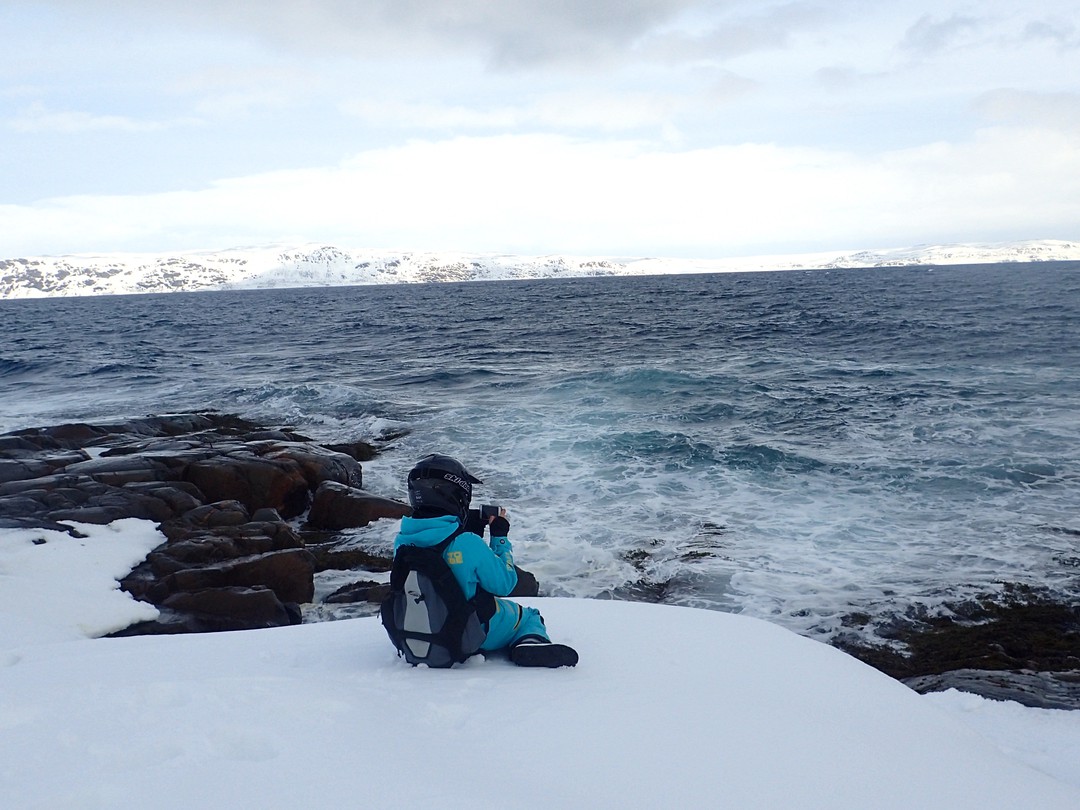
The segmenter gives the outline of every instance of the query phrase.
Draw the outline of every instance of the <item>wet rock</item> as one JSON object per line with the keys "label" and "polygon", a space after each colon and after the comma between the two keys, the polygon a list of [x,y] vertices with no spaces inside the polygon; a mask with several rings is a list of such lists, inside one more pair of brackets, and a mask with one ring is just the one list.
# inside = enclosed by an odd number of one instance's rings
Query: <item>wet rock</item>
{"label": "wet rock", "polygon": [[327,596],[322,602],[329,604],[343,604],[360,602],[381,603],[388,596],[390,589],[390,584],[367,581],[360,581],[343,586]]}
{"label": "wet rock", "polygon": [[228,526],[238,526],[249,522],[250,516],[248,511],[243,504],[236,500],[225,500],[194,507],[183,514],[181,520],[186,526],[197,528],[216,528]]}
{"label": "wet rock", "polygon": [[362,467],[352,456],[311,445],[302,445],[294,443],[279,444],[264,456],[269,459],[290,459],[299,465],[308,483],[310,489],[314,491],[324,482],[330,481],[358,488],[362,487]]}
{"label": "wet rock", "polygon": [[[164,578],[159,584],[168,595],[186,591],[191,592],[212,588],[261,585],[269,588],[284,602],[310,602],[314,595],[314,558],[305,550],[298,549],[272,552],[208,566],[178,570]],[[151,595],[158,596],[159,590],[150,590]],[[159,599],[163,604],[166,596]]]}
{"label": "wet rock", "polygon": [[50,474],[54,468],[46,462],[30,459],[22,460],[0,459],[0,484],[15,481],[24,481],[28,479],[33,479]]}
{"label": "wet rock", "polygon": [[[159,605],[180,587],[171,576],[187,570],[216,569],[220,564],[243,558],[303,547],[301,539],[291,527],[283,523],[253,522],[240,525],[198,529],[175,521],[161,526],[169,541],[150,552],[145,559],[120,581],[122,589],[139,599]],[[194,573],[180,580],[194,587],[217,587],[206,582],[223,583],[228,581],[228,577],[220,572],[208,574],[209,579],[200,579]]]}
{"label": "wet rock", "polygon": [[31,492],[29,495],[25,494],[13,495],[0,498],[0,517],[9,518],[28,518],[42,514],[45,509],[42,503],[32,496],[36,493]]}
{"label": "wet rock", "polygon": [[[1038,673],[1047,685],[1052,681],[1072,682],[1068,673],[1080,671],[1080,606],[1056,602],[1045,594],[1028,586],[1006,584],[1003,593],[949,606],[953,615],[929,616],[919,611],[905,621],[893,616],[889,631],[896,644],[872,646],[848,636],[837,637],[833,645],[891,676],[926,691],[964,684],[964,690],[991,697],[1009,693],[1011,699],[1026,702],[1032,698],[1024,696],[1033,689],[1030,673]],[[1073,700],[1074,689],[1062,687],[1057,693],[1060,700]],[[1080,700],[1069,707],[1080,708]]]}
{"label": "wet rock", "polygon": [[321,545],[307,545],[308,550],[312,553],[316,564],[316,573],[328,570],[346,570],[361,569],[369,571],[382,572],[389,571],[392,566],[393,561],[392,557],[379,555],[360,549],[344,547],[334,543],[329,543]]}
{"label": "wet rock", "polygon": [[[157,522],[167,520],[175,514],[167,503],[150,495],[115,487],[106,487],[102,491],[95,493],[91,492],[81,503],[50,510],[46,515],[50,520],[59,521],[66,520],[103,525],[119,519],[131,517],[149,520]],[[67,493],[57,490],[50,494],[53,500],[63,496],[70,500],[78,500],[87,493],[86,489]],[[48,495],[44,500],[47,504],[50,499]]]}
{"label": "wet rock", "polygon": [[374,495],[365,491],[335,482],[328,481],[322,483],[316,492],[307,520],[308,525],[320,529],[338,530],[363,527],[376,520],[385,518],[398,519],[411,513],[411,507],[402,502]]}
{"label": "wet rock", "polygon": [[113,458],[101,458],[84,461],[67,466],[64,471],[70,474],[85,475],[97,481],[115,486],[120,486],[132,482],[157,482],[166,481],[171,478],[170,471],[166,465],[153,459],[139,456],[124,456]]}
{"label": "wet rock", "polygon": [[237,500],[250,511],[266,507],[275,509],[286,518],[296,517],[304,512],[309,500],[309,486],[298,463],[288,459],[275,460],[262,458],[249,452],[239,451],[228,455],[195,462],[185,469],[184,480],[193,484],[212,501]]}
{"label": "wet rock", "polygon": [[125,484],[124,489],[137,493],[149,496],[163,502],[170,510],[173,516],[184,515],[201,506],[205,499],[195,486],[186,483],[169,481],[170,482],[152,482],[144,483],[136,482]]}
{"label": "wet rock", "polygon": [[189,568],[198,568],[210,566],[249,555],[251,552],[243,548],[232,538],[215,534],[206,534],[205,536],[168,543],[147,555],[145,564],[153,578],[163,578]]}
{"label": "wet rock", "polygon": [[47,492],[59,489],[77,489],[93,482],[90,477],[64,474],[53,474],[31,479],[9,481],[0,485],[0,497],[27,492]]}
{"label": "wet rock", "polygon": [[174,594],[164,601],[163,606],[172,610],[192,614],[202,622],[221,630],[255,629],[282,626],[295,623],[293,618],[296,614],[289,611],[271,588],[257,586],[253,587],[232,587],[212,588],[189,593]]}
{"label": "wet rock", "polygon": [[[162,607],[158,619],[137,623],[117,632],[112,633],[109,637],[127,637],[139,635],[165,635],[170,634],[215,632],[254,629],[270,626],[259,621],[257,610],[240,599],[230,602],[222,599],[218,604],[222,608],[232,604],[242,611],[240,616],[220,615],[209,613],[196,613]],[[290,604],[283,604],[286,620],[282,624],[299,624],[301,619],[298,606]],[[255,614],[255,623],[247,617]],[[281,613],[275,613],[275,622]]]}
{"label": "wet rock", "polygon": [[[73,449],[94,445],[98,440],[108,437],[112,431],[108,428],[81,423],[70,423],[41,429],[36,432],[37,438],[46,447],[51,440],[52,446]],[[29,439],[29,434],[25,434]]]}
{"label": "wet rock", "polygon": [[75,538],[83,538],[87,536],[73,527],[63,524],[31,517],[27,518],[9,517],[0,518],[0,529],[40,529],[65,533]]}
{"label": "wet rock", "polygon": [[259,556],[243,559],[228,567],[230,584],[249,585],[261,584],[271,588],[283,602],[303,603],[312,601],[314,594],[314,558],[303,548],[270,552]]}
{"label": "wet rock", "polygon": [[7,434],[0,437],[0,459],[13,459],[38,453],[43,449],[40,444],[22,435],[16,434]]}
{"label": "wet rock", "polygon": [[237,525],[216,525],[204,528],[195,527],[181,519],[162,524],[161,529],[170,542],[153,552],[175,556],[175,549],[182,548],[184,543],[218,541],[240,550],[234,557],[273,551],[304,547],[304,542],[290,525],[282,522],[254,521]]}
{"label": "wet rock", "polygon": [[363,462],[371,460],[377,456],[379,451],[372,445],[365,442],[354,442],[352,443],[324,445],[330,450],[348,455],[359,462]]}
{"label": "wet rock", "polygon": [[160,613],[157,619],[139,622],[121,630],[108,634],[112,638],[143,635],[165,635],[189,633],[213,632],[222,629],[230,629],[216,627],[213,622],[208,623],[190,613],[159,608]]}
{"label": "wet rock", "polygon": [[919,693],[937,692],[952,689],[977,694],[989,699],[1013,701],[1029,707],[1052,709],[1080,709],[1080,669],[1061,672],[1046,672],[1030,670],[1012,670],[1006,671],[962,669],[942,673],[903,679],[904,683]]}

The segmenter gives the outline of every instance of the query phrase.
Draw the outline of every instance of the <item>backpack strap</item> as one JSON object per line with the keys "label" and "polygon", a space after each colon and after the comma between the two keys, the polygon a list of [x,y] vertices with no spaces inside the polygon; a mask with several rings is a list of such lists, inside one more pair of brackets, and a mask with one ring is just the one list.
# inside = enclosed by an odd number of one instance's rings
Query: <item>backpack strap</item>
{"label": "backpack strap", "polygon": [[444,540],[432,547],[434,549],[438,550],[440,554],[445,553],[446,548],[461,534],[466,531],[464,524],[459,524],[459,526]]}
{"label": "backpack strap", "polygon": [[[490,620],[496,612],[496,598],[477,583],[476,592],[470,601],[475,607],[478,616],[486,631],[489,625]],[[463,523],[444,540],[431,548],[438,550],[440,555],[444,555],[447,548],[459,535],[467,531],[467,526]]]}

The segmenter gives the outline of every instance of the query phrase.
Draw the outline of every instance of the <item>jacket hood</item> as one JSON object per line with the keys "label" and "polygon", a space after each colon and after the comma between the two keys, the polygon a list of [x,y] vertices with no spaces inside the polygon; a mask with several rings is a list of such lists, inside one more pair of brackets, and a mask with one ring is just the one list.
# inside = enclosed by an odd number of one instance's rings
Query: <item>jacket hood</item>
{"label": "jacket hood", "polygon": [[436,517],[419,519],[410,517],[402,517],[399,533],[395,539],[394,546],[395,550],[402,545],[412,545],[422,547],[428,547],[436,545],[444,540],[459,527],[459,522],[456,516],[450,515],[444,515]]}

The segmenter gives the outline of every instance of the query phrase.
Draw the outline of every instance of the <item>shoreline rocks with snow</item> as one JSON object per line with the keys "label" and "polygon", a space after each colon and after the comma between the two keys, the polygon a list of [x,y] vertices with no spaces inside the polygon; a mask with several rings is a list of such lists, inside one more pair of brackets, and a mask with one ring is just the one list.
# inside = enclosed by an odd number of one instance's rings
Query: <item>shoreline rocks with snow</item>
{"label": "shoreline rocks with snow", "polygon": [[[325,601],[379,603],[387,586],[369,581],[370,573],[387,573],[393,560],[348,547],[339,532],[410,514],[409,504],[364,491],[361,460],[372,459],[380,449],[364,442],[322,446],[288,428],[270,429],[235,416],[210,412],[149,417],[110,425],[69,424],[18,431],[0,436],[0,528],[39,528],[78,533],[68,522],[101,525],[131,517],[155,522],[166,539],[119,582],[123,590],[158,609],[159,616],[110,634],[118,636],[242,630],[302,623],[302,606],[314,602],[316,573],[349,571],[357,580],[339,588]],[[533,575],[520,569],[516,596],[537,595],[539,588]]]}
{"label": "shoreline rocks with snow", "polygon": [[1008,699],[1036,708],[1080,708],[1080,606],[1059,602],[1045,591],[1028,586],[1006,583],[1003,595],[988,595],[960,604],[947,605],[950,614],[897,621],[891,636],[902,647],[870,646],[853,641],[839,640],[833,645],[923,693],[955,688],[995,699]]}
{"label": "shoreline rocks with snow", "polygon": [[[324,447],[288,429],[271,430],[231,415],[203,413],[148,417],[111,425],[72,424],[18,431],[0,436],[0,528],[39,528],[77,531],[63,522],[103,524],[129,517],[155,521],[166,540],[120,581],[124,591],[159,608],[160,617],[119,631],[118,635],[219,631],[300,623],[300,604],[313,600],[315,572],[356,561],[330,553],[338,538],[322,532],[305,540],[304,532],[288,522],[303,516],[322,487],[333,485],[343,506],[332,502],[321,505],[321,523],[339,529],[358,527],[381,518],[397,518],[409,512],[409,505],[363,492],[361,458],[371,458],[378,449],[365,443]],[[387,570],[391,561],[370,558],[375,570]],[[366,504],[362,514],[345,508],[358,500]]]}

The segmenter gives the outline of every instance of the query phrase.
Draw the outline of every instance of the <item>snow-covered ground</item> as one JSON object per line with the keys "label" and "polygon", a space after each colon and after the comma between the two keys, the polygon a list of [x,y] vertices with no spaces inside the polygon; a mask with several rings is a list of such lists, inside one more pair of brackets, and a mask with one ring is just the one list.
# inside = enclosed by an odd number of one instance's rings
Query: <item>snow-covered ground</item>
{"label": "snow-covered ground", "polygon": [[553,255],[537,256],[393,251],[345,248],[325,245],[273,246],[157,254],[92,254],[0,259],[0,299],[231,289],[317,287],[372,284],[572,277],[603,275],[639,275],[923,265],[1080,260],[1080,242],[1043,240],[1008,243],[924,246],[900,249],[843,251],[793,255],[773,255],[704,260],[661,258],[590,257]]}
{"label": "snow-covered ground", "polygon": [[641,807],[820,808],[837,809],[1080,808],[1080,712],[1031,709],[953,692],[924,697],[836,650],[759,620],[702,610],[604,601],[535,598],[555,636],[581,650],[577,669],[524,671],[503,660],[478,658],[450,671],[412,669],[397,659],[376,618],[211,635],[109,639],[89,638],[147,616],[149,609],[118,591],[115,579],[162,539],[150,524],[132,520],[101,527],[81,525],[83,540],[50,531],[0,530],[0,805],[13,808],[236,807],[636,808]]}

